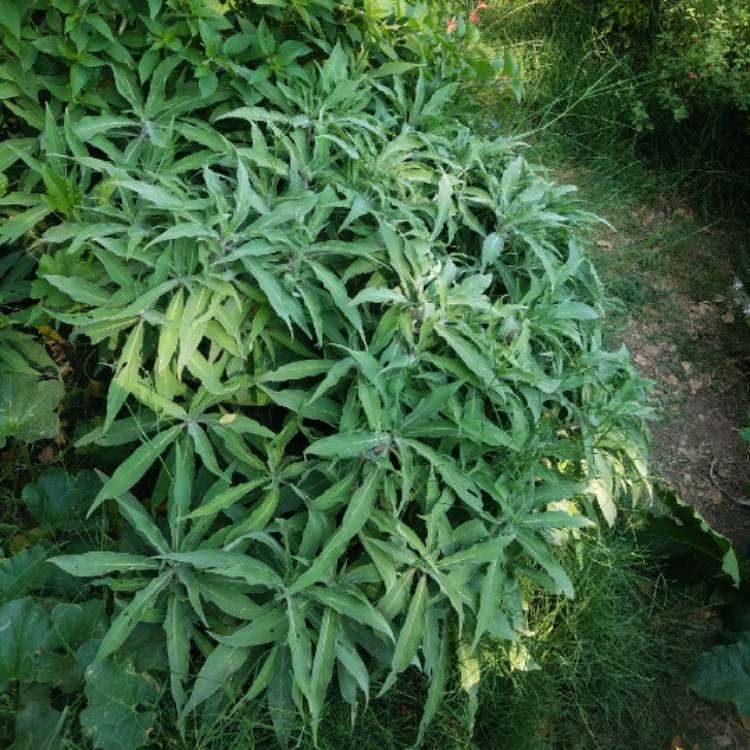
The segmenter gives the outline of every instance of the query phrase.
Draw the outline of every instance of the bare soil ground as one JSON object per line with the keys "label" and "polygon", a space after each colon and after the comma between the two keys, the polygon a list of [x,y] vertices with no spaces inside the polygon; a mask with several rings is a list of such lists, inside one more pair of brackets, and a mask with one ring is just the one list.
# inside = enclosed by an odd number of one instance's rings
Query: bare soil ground
{"label": "bare soil ground", "polygon": [[[735,228],[701,226],[688,210],[673,199],[663,198],[657,206],[634,206],[604,214],[614,227],[602,231],[596,245],[596,263],[611,295],[619,300],[611,321],[612,343],[624,343],[644,377],[653,381],[652,402],[657,414],[652,426],[651,472],[654,478],[671,484],[682,498],[696,507],[712,526],[731,539],[737,551],[746,556],[750,551],[750,444],[741,437],[750,424],[750,299],[736,284],[741,277],[748,278],[747,269],[738,268],[738,259],[743,256],[741,244],[750,245],[750,239]],[[710,740],[699,746],[684,744],[678,736],[672,742],[672,750],[750,750],[750,720],[742,721],[735,712],[701,700],[687,690],[675,700],[687,701]]]}
{"label": "bare soil ground", "polygon": [[624,343],[644,376],[653,382],[652,401],[658,416],[652,426],[652,471],[655,478],[668,481],[683,499],[696,506],[708,521],[732,540],[739,551],[745,553],[750,539],[750,451],[741,433],[750,425],[749,399],[750,353],[750,320],[742,309],[746,305],[744,289],[734,288],[742,283],[735,266],[743,238],[735,229],[699,226],[687,209],[666,198],[657,208],[634,208],[613,222],[616,231],[607,231],[597,243],[597,264],[611,292],[623,301],[614,319],[613,338]]}

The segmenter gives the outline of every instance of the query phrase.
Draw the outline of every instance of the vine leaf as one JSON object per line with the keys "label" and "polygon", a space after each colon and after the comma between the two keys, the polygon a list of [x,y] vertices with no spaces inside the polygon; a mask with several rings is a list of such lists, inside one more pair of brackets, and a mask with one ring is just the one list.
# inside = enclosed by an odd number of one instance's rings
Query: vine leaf
{"label": "vine leaf", "polygon": [[131,663],[115,664],[109,661],[97,661],[87,669],[85,693],[89,704],[80,714],[81,725],[85,734],[92,739],[95,748],[106,750],[135,750],[143,745],[152,730],[155,720],[154,705],[160,693],[160,687],[149,675],[137,673]]}

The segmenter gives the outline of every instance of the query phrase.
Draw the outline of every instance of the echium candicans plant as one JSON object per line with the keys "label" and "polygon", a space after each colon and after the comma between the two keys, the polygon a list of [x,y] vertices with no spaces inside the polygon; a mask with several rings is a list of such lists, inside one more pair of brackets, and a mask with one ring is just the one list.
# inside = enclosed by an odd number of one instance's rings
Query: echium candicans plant
{"label": "echium candicans plant", "polygon": [[265,698],[281,741],[289,737],[294,710],[310,717],[315,734],[332,683],[353,711],[374,692],[384,694],[409,667],[422,671],[430,681],[420,738],[436,711],[455,663],[474,711],[483,644],[490,638],[509,647],[528,631],[522,591],[529,583],[572,598],[574,589],[554,550],[602,520],[613,523],[618,500],[643,487],[643,388],[624,353],[602,349],[602,287],[582,247],[581,232],[591,220],[562,188],[539,176],[509,139],[485,140],[447,113],[462,84],[417,62],[368,64],[347,42],[332,43],[325,20],[302,22],[293,38],[286,27],[207,10],[173,20],[178,4],[151,3],[147,17],[122,21],[143,24],[153,45],[148,63],[100,74],[107,108],[95,114],[73,96],[43,110],[39,134],[11,153],[26,182],[26,207],[4,240],[26,237],[37,266],[31,293],[62,332],[94,348],[110,377],[98,425],[77,446],[124,447],[122,461],[102,481],[88,514],[115,514],[134,531],[111,545],[54,557],[57,567],[113,592],[112,620],[92,658],[95,664],[115,659],[141,622],[161,623],[172,697],[182,724],[205,704]]}

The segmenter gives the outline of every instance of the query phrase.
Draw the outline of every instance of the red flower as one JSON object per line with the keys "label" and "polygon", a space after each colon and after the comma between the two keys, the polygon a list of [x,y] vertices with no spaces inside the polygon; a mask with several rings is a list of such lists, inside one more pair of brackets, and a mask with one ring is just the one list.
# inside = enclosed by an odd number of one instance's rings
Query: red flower
{"label": "red flower", "polygon": [[480,0],[476,7],[476,11],[480,11],[483,10],[488,9],[489,6],[482,0]]}
{"label": "red flower", "polygon": [[474,24],[478,24],[479,22],[479,16],[478,12],[475,10],[470,13],[469,18],[470,22]]}
{"label": "red flower", "polygon": [[687,76],[690,81],[695,80],[697,77],[695,72],[691,71],[690,71]]}
{"label": "red flower", "polygon": [[455,32],[458,28],[456,17],[454,16],[447,22],[446,29],[446,33],[450,34]]}

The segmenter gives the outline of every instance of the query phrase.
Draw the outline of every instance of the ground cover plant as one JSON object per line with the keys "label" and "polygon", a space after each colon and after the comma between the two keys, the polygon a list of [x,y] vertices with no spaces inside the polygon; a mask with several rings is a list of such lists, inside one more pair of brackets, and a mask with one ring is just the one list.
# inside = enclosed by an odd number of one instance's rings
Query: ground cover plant
{"label": "ground cover plant", "polygon": [[[467,732],[474,723],[486,642],[517,668],[529,667],[520,637],[529,633],[529,591],[575,597],[559,552],[596,524],[614,524],[618,504],[635,502],[644,487],[644,388],[625,352],[602,348],[603,289],[583,247],[582,231],[593,221],[564,187],[545,180],[508,137],[482,138],[462,119],[464,88],[496,70],[460,54],[461,30],[416,9],[401,23],[370,5],[335,8],[324,2],[227,8],[154,0],[136,4],[3,3],[3,198],[2,335],[8,343],[0,375],[0,432],[10,458],[26,462],[29,476],[12,481],[8,553],[0,569],[1,682],[13,747],[54,746],[63,732],[105,750],[144,746],[161,711],[171,711],[180,732],[202,732],[235,705],[264,702],[277,740],[286,744],[303,716],[316,742],[324,708],[335,688],[353,719],[372,694],[385,695],[413,668],[429,678],[415,742],[420,743],[452,679],[464,693]],[[70,444],[53,468],[37,472],[27,445],[59,436],[59,399]],[[508,55],[497,66],[507,88],[518,71]],[[58,343],[56,360],[39,345],[44,340]]]}

